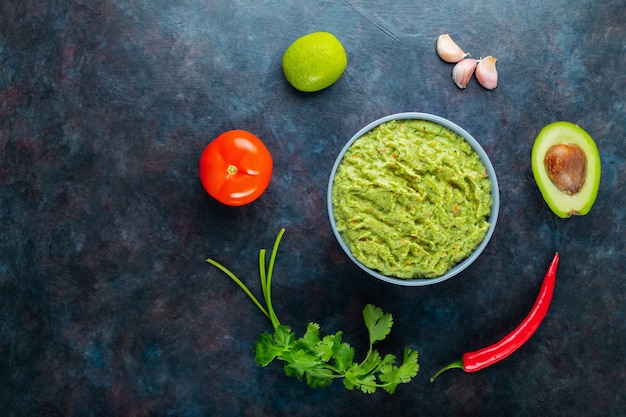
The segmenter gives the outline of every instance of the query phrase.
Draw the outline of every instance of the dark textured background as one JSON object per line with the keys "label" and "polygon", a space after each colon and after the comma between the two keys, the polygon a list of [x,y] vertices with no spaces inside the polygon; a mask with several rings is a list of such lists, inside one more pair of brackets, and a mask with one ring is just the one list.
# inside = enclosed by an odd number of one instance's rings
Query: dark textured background
{"label": "dark textured background", "polygon": [[[626,409],[625,205],[626,1],[619,0],[444,1],[247,1],[3,0],[0,9],[0,408],[5,416],[320,416],[406,415],[433,416],[618,416]],[[361,127],[379,117],[402,111],[432,112],[466,128],[487,150],[498,174],[502,201],[499,222],[491,243],[476,263],[456,278],[433,287],[401,288],[371,279],[349,262],[332,235],[327,218],[325,194],[329,172],[340,148]],[[270,247],[281,227],[287,228],[275,270],[275,303],[280,319],[301,333],[309,321],[318,321],[326,332],[344,331],[344,338],[363,353],[366,337],[360,314],[365,303],[374,303],[395,316],[395,326],[380,350],[400,354],[405,345],[420,351],[421,372],[410,384],[401,385],[393,396],[345,391],[340,382],[319,391],[284,375],[279,365],[255,367],[252,344],[271,325],[234,284],[204,260],[217,257],[257,290],[257,250]],[[596,139],[602,159],[602,178],[597,202],[588,216],[562,220],[551,213],[541,198],[530,171],[530,150],[541,127],[558,119],[578,123]],[[274,156],[275,172],[267,192],[254,204],[238,208],[223,207],[205,194],[197,177],[198,158],[205,145],[224,130],[248,129],[263,139]],[[534,337],[512,357],[478,374],[449,371],[432,384],[427,380],[443,363],[501,338],[525,316],[533,302],[550,259],[557,249],[562,255],[552,309]],[[317,94],[300,94],[284,81],[280,64],[284,49],[300,35],[321,30],[333,32],[348,52],[349,66],[337,84]],[[440,33],[449,33],[475,56],[496,55],[501,83],[495,91],[485,91],[474,81],[462,92],[450,80],[452,66],[437,58],[434,42]]]}

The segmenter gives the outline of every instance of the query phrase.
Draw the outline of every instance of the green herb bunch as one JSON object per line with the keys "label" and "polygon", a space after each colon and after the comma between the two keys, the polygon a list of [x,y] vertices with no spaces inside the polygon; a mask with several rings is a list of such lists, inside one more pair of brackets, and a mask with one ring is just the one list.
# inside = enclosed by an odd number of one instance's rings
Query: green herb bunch
{"label": "green herb bunch", "polygon": [[369,349],[363,360],[356,363],[354,348],[342,340],[343,332],[321,336],[319,323],[309,323],[303,336],[298,339],[291,328],[280,323],[273,307],[271,293],[271,284],[273,269],[280,241],[284,233],[282,228],[275,241],[267,269],[265,248],[259,251],[259,266],[261,285],[265,307],[261,303],[241,280],[219,262],[210,258],[206,261],[222,271],[240,286],[257,307],[272,322],[274,333],[265,332],[260,335],[254,347],[256,364],[266,366],[276,359],[284,362],[284,371],[287,376],[304,379],[311,388],[327,387],[336,379],[342,378],[345,387],[350,390],[357,388],[365,393],[374,393],[379,387],[392,395],[400,383],[407,383],[416,375],[419,369],[417,351],[405,348],[401,365],[396,365],[396,357],[392,354],[381,355],[374,347],[375,343],[384,340],[391,330],[393,323],[392,315],[369,303],[363,310],[363,317],[369,338]]}

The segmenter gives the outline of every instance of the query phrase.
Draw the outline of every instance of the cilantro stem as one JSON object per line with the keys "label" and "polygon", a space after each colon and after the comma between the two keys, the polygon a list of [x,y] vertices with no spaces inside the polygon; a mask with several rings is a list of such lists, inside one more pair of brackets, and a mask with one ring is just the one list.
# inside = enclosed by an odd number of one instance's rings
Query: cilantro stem
{"label": "cilantro stem", "polygon": [[259,253],[259,268],[262,290],[265,302],[268,307],[269,318],[275,330],[280,324],[272,307],[271,300],[271,288],[270,284],[271,276],[266,272],[265,263],[265,258],[266,250],[262,248]]}
{"label": "cilantro stem", "polygon": [[364,359],[360,362],[359,366],[361,366],[367,362],[373,352],[373,345],[371,341],[370,342],[369,349],[367,354]]}
{"label": "cilantro stem", "polygon": [[330,366],[325,366],[321,365],[321,369],[326,369],[334,373],[331,375],[329,375],[325,373],[317,372],[311,369],[307,369],[307,374],[316,377],[318,377],[336,379],[345,378],[345,376],[343,372],[338,370],[337,368]]}
{"label": "cilantro stem", "polygon": [[[271,295],[271,284],[273,271],[279,245],[285,230],[286,229],[282,228],[276,238],[271,253],[267,273],[265,273],[265,250],[261,250],[260,255],[260,267],[262,286],[264,296],[271,322],[276,329],[280,324],[273,307]],[[265,280],[265,286],[263,283]]]}
{"label": "cilantro stem", "polygon": [[271,283],[273,270],[280,241],[285,231],[283,227],[277,236],[272,250],[268,266],[266,270],[266,249],[261,249],[259,253],[259,269],[261,285],[264,300],[267,308],[265,308],[242,281],[232,272],[227,268],[218,262],[210,258],[206,261],[219,269],[239,285],[240,288],[244,291],[257,307],[271,322],[275,330],[280,324],[272,304],[271,291]]}
{"label": "cilantro stem", "polygon": [[270,315],[266,309],[262,306],[258,300],[241,280],[235,276],[235,274],[218,262],[210,258],[206,260],[206,261],[219,269],[223,272],[239,285],[239,286],[248,296],[265,316],[271,319]]}

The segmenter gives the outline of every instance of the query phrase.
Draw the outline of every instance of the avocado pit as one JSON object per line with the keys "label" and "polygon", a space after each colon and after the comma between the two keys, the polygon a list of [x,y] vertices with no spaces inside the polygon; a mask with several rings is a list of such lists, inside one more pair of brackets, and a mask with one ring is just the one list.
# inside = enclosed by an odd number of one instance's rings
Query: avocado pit
{"label": "avocado pit", "polygon": [[569,195],[573,195],[579,192],[585,182],[587,161],[585,154],[581,148],[575,144],[568,144],[560,143],[551,146],[545,154],[544,163],[547,174],[554,185],[561,191]]}

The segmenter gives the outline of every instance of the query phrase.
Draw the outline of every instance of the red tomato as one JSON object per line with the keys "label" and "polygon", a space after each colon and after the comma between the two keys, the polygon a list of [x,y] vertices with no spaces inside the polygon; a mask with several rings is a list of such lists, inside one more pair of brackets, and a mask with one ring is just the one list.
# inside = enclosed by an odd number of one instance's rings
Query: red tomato
{"label": "red tomato", "polygon": [[242,130],[231,130],[220,135],[205,148],[200,158],[199,173],[201,181],[206,191],[213,197],[224,204],[232,206],[239,206],[247,204],[261,196],[268,186],[272,175],[273,163],[271,155],[266,147],[259,138],[249,132]]}

